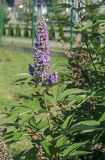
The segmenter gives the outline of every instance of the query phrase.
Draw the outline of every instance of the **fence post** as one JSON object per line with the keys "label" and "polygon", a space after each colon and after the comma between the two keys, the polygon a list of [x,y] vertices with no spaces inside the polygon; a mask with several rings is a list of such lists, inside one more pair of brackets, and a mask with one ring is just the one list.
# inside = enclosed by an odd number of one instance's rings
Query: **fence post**
{"label": "fence post", "polygon": [[2,34],[3,30],[3,20],[2,22],[3,16],[3,10],[1,2],[0,4],[0,44],[2,41],[2,36],[3,32]]}
{"label": "fence post", "polygon": [[[74,31],[73,33],[73,27],[71,25],[70,34],[70,48],[72,52],[73,50],[73,35]],[[71,1],[72,3],[71,16],[71,22],[73,22],[74,18],[74,9],[73,11],[74,4],[74,0]]]}
{"label": "fence post", "polygon": [[32,7],[32,48],[34,46],[34,42],[35,34],[35,27],[34,22],[35,14],[34,16],[35,8],[35,1],[33,0]]}

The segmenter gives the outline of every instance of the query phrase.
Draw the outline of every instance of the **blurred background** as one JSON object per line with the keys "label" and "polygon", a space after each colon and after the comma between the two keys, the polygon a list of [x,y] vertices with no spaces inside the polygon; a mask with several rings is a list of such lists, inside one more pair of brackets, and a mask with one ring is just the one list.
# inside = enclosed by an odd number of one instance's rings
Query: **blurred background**
{"label": "blurred background", "polygon": [[[53,43],[57,40],[62,39],[66,42],[68,43],[66,47],[68,48],[72,47],[72,39],[73,41],[75,31],[73,31],[72,26],[70,23],[66,24],[65,21],[78,22],[79,18],[77,12],[73,11],[71,6],[70,5],[78,8],[80,2],[81,7],[84,7],[84,4],[85,0],[80,1],[74,0],[0,0],[0,42],[2,42],[2,45],[6,45],[6,46],[11,44],[15,46],[19,46],[23,47],[27,46],[29,48],[33,46],[34,45],[36,28],[38,22],[39,22],[41,15],[45,16],[48,26],[49,30],[49,34],[50,40],[52,40],[51,44],[52,48],[50,49],[57,51],[61,50],[61,44]],[[96,0],[96,2],[100,2],[104,3],[105,1],[105,0]],[[89,0],[89,3],[95,3],[93,2]],[[69,7],[65,6],[69,3]],[[61,5],[64,7],[59,7],[59,5]]]}
{"label": "blurred background", "polygon": [[[56,0],[58,1],[52,0],[0,0],[0,40],[2,43],[2,45],[8,45],[9,43],[13,43],[13,45],[18,46],[24,46],[28,44],[28,48],[29,47],[34,45],[34,41],[37,23],[39,22],[41,15],[45,16],[48,25],[49,31],[50,40],[57,40],[61,37],[62,38],[66,41],[68,41],[70,36],[70,29],[66,27],[66,29],[62,23],[62,25],[58,22],[60,22],[60,18],[65,18],[69,17],[70,19],[70,15],[74,18],[72,19],[78,20],[78,17],[72,13],[70,8],[62,9],[62,10],[57,7],[57,4],[60,3],[66,3],[76,5],[77,1],[67,0],[60,0],[62,1]],[[55,45],[54,43],[53,48],[55,47],[56,49],[56,43]],[[57,48],[61,48],[61,45],[60,47]],[[18,39],[21,38],[21,40]]]}

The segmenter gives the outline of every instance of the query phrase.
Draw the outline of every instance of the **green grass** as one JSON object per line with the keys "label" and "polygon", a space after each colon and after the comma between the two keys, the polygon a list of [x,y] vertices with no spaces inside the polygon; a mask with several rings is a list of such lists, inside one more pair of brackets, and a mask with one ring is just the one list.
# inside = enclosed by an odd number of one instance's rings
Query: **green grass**
{"label": "green grass", "polygon": [[[13,51],[5,49],[0,49],[0,106],[2,106],[7,104],[17,102],[17,104],[20,100],[18,95],[21,94],[25,94],[25,95],[29,94],[32,90],[31,88],[27,86],[23,87],[18,85],[12,85],[12,82],[19,78],[17,75],[23,73],[28,73],[28,67],[29,63],[33,64],[33,54],[24,53],[17,51]],[[56,57],[52,56],[51,61],[52,59],[52,70],[58,70],[60,64],[63,64],[67,62],[66,58],[60,57]]]}
{"label": "green grass", "polygon": [[[9,38],[10,38],[10,42],[9,40],[7,41],[8,40],[3,40],[2,43],[3,45],[12,46],[21,47],[25,47],[32,48],[32,39],[31,38],[27,38],[21,37],[22,38],[18,37],[8,37],[4,36],[4,39]],[[64,52],[63,46],[61,47],[59,47],[59,43],[58,46],[55,47],[53,44],[53,46],[51,45],[50,47],[51,51],[55,51],[59,53],[63,52],[62,53]],[[58,43],[58,41],[57,40],[55,40],[51,42],[55,43]],[[22,41],[19,41],[20,40]]]}

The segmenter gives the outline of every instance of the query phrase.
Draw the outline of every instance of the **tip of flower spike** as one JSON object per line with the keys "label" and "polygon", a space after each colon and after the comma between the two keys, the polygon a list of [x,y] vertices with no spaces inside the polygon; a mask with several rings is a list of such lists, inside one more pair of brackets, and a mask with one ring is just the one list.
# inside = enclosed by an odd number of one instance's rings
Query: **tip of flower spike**
{"label": "tip of flower spike", "polygon": [[45,23],[45,19],[42,15],[40,22],[41,25]]}

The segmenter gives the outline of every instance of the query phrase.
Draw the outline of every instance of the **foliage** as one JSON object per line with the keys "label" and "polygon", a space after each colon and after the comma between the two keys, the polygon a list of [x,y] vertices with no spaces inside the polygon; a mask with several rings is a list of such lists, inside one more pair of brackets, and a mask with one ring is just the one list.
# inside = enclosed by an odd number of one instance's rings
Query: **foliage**
{"label": "foliage", "polygon": [[21,32],[20,34],[20,27],[18,23],[16,26],[16,36],[20,36]]}
{"label": "foliage", "polygon": [[13,30],[13,25],[11,24],[9,24],[9,30],[8,28],[9,32],[9,36],[13,36],[14,35]]}
{"label": "foliage", "polygon": [[55,40],[55,29],[53,25],[51,25],[49,31],[49,37],[51,40]]}
{"label": "foliage", "polygon": [[[27,24],[29,24],[32,20],[32,11],[33,1],[30,0],[26,1],[28,0],[23,0],[24,8],[24,10],[20,8],[19,10],[19,8],[17,9],[18,15],[18,20],[22,22],[23,21]],[[34,20],[36,23],[36,12],[35,14]]]}
{"label": "foliage", "polygon": [[25,37],[28,37],[28,25],[29,24],[25,25]]}
{"label": "foliage", "polygon": [[63,26],[59,26],[59,37],[62,39],[64,39],[64,33]]}

